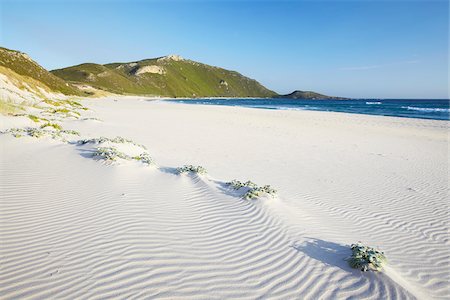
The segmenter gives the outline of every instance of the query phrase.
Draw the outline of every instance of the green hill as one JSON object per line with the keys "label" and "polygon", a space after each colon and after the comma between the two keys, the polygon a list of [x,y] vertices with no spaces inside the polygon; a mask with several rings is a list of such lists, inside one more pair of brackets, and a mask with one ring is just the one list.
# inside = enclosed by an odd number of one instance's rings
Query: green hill
{"label": "green hill", "polygon": [[24,53],[0,47],[0,66],[8,69],[21,76],[25,76],[33,79],[43,84],[53,91],[71,95],[82,95],[82,92],[78,89],[70,85],[60,78],[52,74],[35,62]]}
{"label": "green hill", "polygon": [[159,58],[149,59],[128,63],[115,63],[102,65],[89,63],[51,71],[55,75],[68,82],[87,85],[113,93],[141,95],[153,95],[173,97],[212,97],[216,96],[231,97],[270,97],[278,94],[266,88],[254,80],[235,72],[185,59],[175,55],[171,55]]}
{"label": "green hill", "polygon": [[286,95],[280,95],[276,97],[279,98],[300,99],[317,100],[349,100],[350,98],[331,96],[325,95],[310,91],[303,91],[298,90]]}

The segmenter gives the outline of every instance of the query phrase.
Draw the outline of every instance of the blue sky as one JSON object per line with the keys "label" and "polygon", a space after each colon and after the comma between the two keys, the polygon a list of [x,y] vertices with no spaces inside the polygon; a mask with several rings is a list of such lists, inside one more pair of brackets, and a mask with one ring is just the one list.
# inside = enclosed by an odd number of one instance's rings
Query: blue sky
{"label": "blue sky", "polygon": [[336,96],[390,98],[448,98],[448,44],[449,6],[447,1],[432,0],[414,1],[255,1],[41,1],[1,0],[0,46],[25,52],[47,69],[59,68],[86,62],[106,63],[131,61],[177,53],[183,57],[237,71],[256,80],[279,93],[288,93],[296,89],[311,90]]}

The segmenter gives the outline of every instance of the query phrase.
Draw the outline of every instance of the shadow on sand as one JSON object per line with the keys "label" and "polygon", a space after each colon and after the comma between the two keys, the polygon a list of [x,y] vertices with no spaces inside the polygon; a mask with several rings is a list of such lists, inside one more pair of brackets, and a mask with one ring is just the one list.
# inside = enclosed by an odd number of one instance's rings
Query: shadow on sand
{"label": "shadow on sand", "polygon": [[337,267],[345,271],[350,272],[356,271],[350,267],[345,259],[351,255],[351,251],[349,247],[345,246],[339,244],[318,239],[311,238],[307,238],[304,242],[299,242],[292,245],[293,248],[304,253],[310,257],[314,259],[322,262],[327,265]]}

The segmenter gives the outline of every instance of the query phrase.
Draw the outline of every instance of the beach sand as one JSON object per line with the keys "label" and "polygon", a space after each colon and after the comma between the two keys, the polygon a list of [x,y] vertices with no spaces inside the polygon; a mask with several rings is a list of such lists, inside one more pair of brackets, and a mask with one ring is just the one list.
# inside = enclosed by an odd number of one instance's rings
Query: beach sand
{"label": "beach sand", "polygon": [[[134,161],[120,161],[110,164],[92,158],[92,148],[45,138],[15,137],[8,134],[0,135],[0,299],[154,299],[406,299],[448,299],[449,294],[448,121],[439,121],[308,111],[280,111],[234,107],[179,104],[135,98],[114,98],[82,100],[90,110],[82,114],[100,119],[69,119],[60,121],[64,128],[78,130],[84,138],[123,136],[146,146],[158,167],[150,166]],[[389,262],[383,272],[363,272],[350,268],[345,260],[350,254],[349,245],[358,241],[383,250]],[[234,179],[269,184],[278,190],[277,196],[251,200],[244,199],[224,183]],[[174,169],[185,164],[201,165],[209,171],[205,176],[191,174],[177,175]],[[23,118],[1,116],[0,129],[32,123]]]}

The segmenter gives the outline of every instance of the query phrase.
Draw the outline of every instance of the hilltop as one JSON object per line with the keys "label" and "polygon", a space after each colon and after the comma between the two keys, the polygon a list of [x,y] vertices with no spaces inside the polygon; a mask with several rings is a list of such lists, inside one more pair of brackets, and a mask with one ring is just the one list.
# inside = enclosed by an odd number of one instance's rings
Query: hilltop
{"label": "hilltop", "polygon": [[[33,60],[26,54],[21,52],[0,47],[0,66],[6,68],[15,73],[13,77],[22,77],[22,81],[30,83],[30,79],[38,82],[44,85],[48,88],[43,90],[50,90],[54,92],[59,92],[68,95],[80,95],[84,94],[80,90],[58,77],[49,72]],[[9,71],[7,76],[5,71],[0,71],[0,73],[5,75],[8,77],[12,77]]]}
{"label": "hilltop", "polygon": [[296,91],[287,95],[279,95],[275,92],[268,89],[255,80],[236,72],[186,59],[178,55],[170,55],[162,57],[142,60],[133,62],[103,64],[87,63],[55,70],[49,72],[33,60],[25,53],[0,47],[0,83],[1,91],[0,96],[3,106],[6,102],[24,105],[38,102],[50,98],[70,95],[81,96],[114,94],[193,98],[206,97],[245,97],[309,99],[348,99],[346,98],[328,96],[308,91]]}
{"label": "hilltop", "polygon": [[279,98],[300,99],[317,100],[349,100],[350,98],[331,96],[329,96],[310,91],[303,91],[297,90],[289,94],[276,96]]}
{"label": "hilltop", "polygon": [[51,71],[51,73],[70,83],[90,86],[110,92],[121,94],[146,95],[176,97],[272,97],[278,94],[266,88],[255,80],[246,77],[235,71],[231,71],[182,58],[178,55],[170,55],[162,57],[126,63],[112,63],[103,65],[99,64],[87,63]]}

